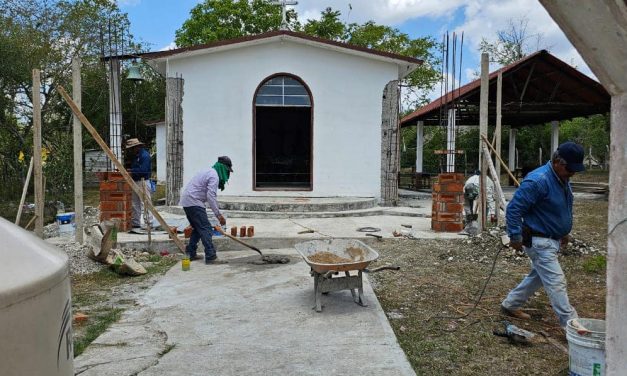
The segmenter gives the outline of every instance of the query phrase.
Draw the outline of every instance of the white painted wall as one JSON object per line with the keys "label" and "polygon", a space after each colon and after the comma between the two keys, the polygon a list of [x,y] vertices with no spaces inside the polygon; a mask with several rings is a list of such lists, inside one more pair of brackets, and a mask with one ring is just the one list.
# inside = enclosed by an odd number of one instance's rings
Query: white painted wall
{"label": "white painted wall", "polygon": [[166,182],[166,130],[165,123],[159,123],[155,125],[156,133],[156,160],[157,182]]}
{"label": "white painted wall", "polygon": [[[271,43],[200,56],[168,60],[168,76],[181,75],[184,79],[183,117],[184,129],[184,184],[200,170],[211,166],[219,155],[229,155],[233,162],[234,172],[223,194],[230,195],[301,196],[317,197],[340,196],[380,197],[381,106],[383,89],[389,81],[398,78],[398,68],[395,64],[377,61],[320,48],[286,41]],[[253,191],[253,101],[256,88],[269,76],[281,72],[289,73],[300,77],[311,90],[314,107],[313,124],[313,191]]]}

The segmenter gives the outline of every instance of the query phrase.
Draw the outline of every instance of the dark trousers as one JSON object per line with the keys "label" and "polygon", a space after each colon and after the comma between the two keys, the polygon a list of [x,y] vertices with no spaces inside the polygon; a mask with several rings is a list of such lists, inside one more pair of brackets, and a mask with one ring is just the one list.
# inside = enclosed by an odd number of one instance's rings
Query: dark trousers
{"label": "dark trousers", "polygon": [[194,206],[183,208],[187,218],[193,228],[189,242],[186,248],[186,253],[192,258],[196,257],[198,241],[201,240],[205,250],[205,261],[210,261],[216,258],[216,252],[212,242],[212,228],[207,215],[206,209],[204,207]]}

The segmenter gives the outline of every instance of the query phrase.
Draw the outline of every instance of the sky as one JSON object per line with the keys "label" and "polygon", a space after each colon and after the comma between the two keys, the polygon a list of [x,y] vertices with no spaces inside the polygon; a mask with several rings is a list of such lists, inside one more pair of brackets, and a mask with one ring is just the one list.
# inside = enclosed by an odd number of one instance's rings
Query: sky
{"label": "sky", "polygon": [[[377,23],[394,27],[414,38],[431,36],[440,42],[444,33],[464,33],[464,39],[461,84],[465,84],[475,79],[475,74],[480,71],[480,54],[478,47],[483,37],[490,41],[496,40],[497,31],[507,29],[510,20],[519,20],[522,16],[528,20],[527,33],[543,35],[537,46],[548,50],[557,57],[574,66],[582,72],[595,78],[581,57],[556,24],[537,0],[298,0],[298,4],[290,7],[295,8],[302,24],[309,19],[318,19],[321,11],[328,7],[341,11],[341,20],[350,23],[354,22],[361,23],[372,20]],[[131,24],[131,34],[149,46],[149,50],[156,51],[175,47],[174,41],[175,33],[189,16],[190,10],[202,0],[117,0],[119,7],[128,14]],[[432,98],[439,96],[440,89],[438,88],[428,96]],[[491,70],[499,67],[491,66]]]}

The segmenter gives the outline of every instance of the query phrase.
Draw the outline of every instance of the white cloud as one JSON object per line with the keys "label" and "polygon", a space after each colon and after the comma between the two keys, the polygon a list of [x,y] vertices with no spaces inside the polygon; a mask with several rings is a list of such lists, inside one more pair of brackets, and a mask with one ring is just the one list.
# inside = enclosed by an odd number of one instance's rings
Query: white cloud
{"label": "white cloud", "polygon": [[160,51],[165,51],[170,50],[178,48],[177,47],[176,43],[174,41],[168,44],[169,45],[163,46],[163,47],[158,50]]}
{"label": "white cloud", "polygon": [[[321,11],[328,7],[342,12],[341,21],[362,23],[369,20],[382,24],[394,26],[409,21],[421,22],[418,18],[425,17],[442,21],[443,25],[434,37],[438,39],[446,30],[459,32],[464,31],[464,44],[468,47],[476,61],[480,60],[478,46],[483,36],[489,40],[495,40],[497,31],[508,28],[509,19],[517,20],[524,16],[528,18],[528,34],[542,34],[541,48],[545,48],[562,60],[574,66],[587,75],[594,76],[574,47],[570,43],[560,29],[539,2],[527,0],[328,0],[323,2],[319,0],[299,0],[299,4],[295,7],[299,14],[302,23],[309,19],[319,19]],[[453,25],[455,12],[463,12],[461,24]],[[349,14],[349,3],[353,7]]]}
{"label": "white cloud", "polygon": [[524,16],[528,19],[527,34],[537,34],[541,36],[539,48],[547,49],[554,55],[568,63],[577,66],[582,72],[592,76],[592,73],[576,50],[567,39],[562,31],[549,15],[539,2],[531,2],[527,0],[476,0],[467,2],[464,10],[465,22],[457,27],[457,31],[464,31],[466,40],[470,43],[472,50],[478,54],[478,47],[482,38],[495,41],[497,31],[507,29],[509,20],[517,20]]}
{"label": "white cloud", "polygon": [[[378,23],[390,25],[399,24],[406,20],[421,17],[443,17],[448,15],[456,9],[463,5],[464,0],[328,0],[324,2],[317,0],[300,0],[296,8],[300,15],[301,21],[305,21],[308,19],[318,19],[321,11],[328,7],[341,11],[342,15],[342,21],[362,23],[369,20],[373,20]],[[349,15],[349,3],[352,7]]]}

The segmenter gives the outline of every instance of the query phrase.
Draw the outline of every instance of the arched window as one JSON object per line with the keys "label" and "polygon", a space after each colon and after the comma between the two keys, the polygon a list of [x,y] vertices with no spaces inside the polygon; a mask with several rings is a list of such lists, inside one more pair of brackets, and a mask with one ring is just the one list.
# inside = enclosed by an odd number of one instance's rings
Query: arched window
{"label": "arched window", "polygon": [[311,101],[308,92],[301,82],[289,76],[275,76],[264,83],[258,90],[255,102],[255,106],[291,107],[311,107]]}

